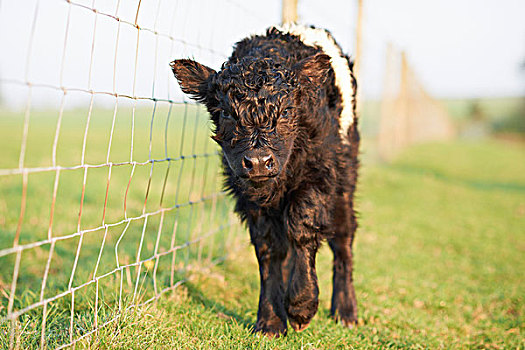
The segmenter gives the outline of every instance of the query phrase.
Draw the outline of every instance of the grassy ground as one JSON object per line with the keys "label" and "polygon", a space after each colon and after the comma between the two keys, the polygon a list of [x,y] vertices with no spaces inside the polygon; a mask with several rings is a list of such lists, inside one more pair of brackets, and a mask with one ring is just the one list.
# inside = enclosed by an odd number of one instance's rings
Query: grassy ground
{"label": "grassy ground", "polygon": [[326,246],[319,255],[318,266],[321,288],[321,300],[319,313],[305,332],[298,334],[292,331],[284,338],[271,340],[252,335],[250,331],[255,321],[258,290],[257,266],[250,248],[242,251],[209,273],[195,277],[175,293],[148,309],[123,320],[119,324],[102,332],[99,338],[84,345],[109,346],[128,348],[257,348],[261,349],[408,348],[521,348],[525,346],[524,337],[525,305],[523,272],[525,268],[525,153],[522,145],[485,141],[485,142],[423,145],[407,151],[400,160],[389,166],[373,165],[363,167],[359,198],[361,225],[355,247],[356,261],[355,276],[361,323],[355,330],[344,329],[333,323],[328,316],[330,293],[330,254]]}
{"label": "grassy ground", "polygon": [[[202,109],[191,106],[174,106],[171,111],[165,106],[140,107],[135,112],[127,106],[120,106],[115,117],[112,110],[93,109],[87,130],[88,113],[84,110],[66,110],[59,121],[59,111],[43,112],[31,111],[23,168],[30,170],[24,187],[24,176],[18,172],[23,135],[24,115],[0,110],[0,172],[0,181],[0,349],[8,346],[10,325],[3,320],[9,310],[9,297],[17,264],[16,251],[4,253],[15,246],[22,246],[13,302],[14,312],[48,299],[45,338],[50,348],[69,342],[70,312],[72,301],[71,289],[75,288],[73,328],[77,338],[93,328],[96,287],[93,279],[98,278],[98,293],[100,300],[97,310],[99,322],[112,318],[121,299],[124,304],[137,302],[137,295],[145,299],[183,279],[188,268],[201,268],[223,257],[238,229],[231,213],[229,201],[222,192],[217,147],[209,137],[209,123]],[[44,311],[42,304],[18,318],[17,329],[23,349],[39,345]],[[49,264],[49,279],[43,283],[47,264]],[[62,167],[58,174],[55,165]]]}
{"label": "grassy ground", "polygon": [[[207,256],[220,257],[232,241],[225,238],[232,233],[225,229],[203,246],[191,245],[177,253],[177,280],[187,276],[186,282],[148,307],[124,315],[92,337],[81,340],[80,347],[112,348],[258,348],[263,349],[294,348],[523,348],[525,311],[523,272],[525,268],[525,153],[523,144],[484,141],[421,145],[410,149],[391,165],[376,164],[365,156],[358,196],[360,223],[355,249],[356,258],[355,277],[361,323],[355,330],[343,329],[328,318],[331,284],[330,251],[324,247],[318,259],[321,300],[319,312],[306,332],[271,340],[250,333],[256,318],[258,291],[257,266],[245,232],[239,235],[243,248],[232,254],[226,262],[210,268]],[[216,150],[206,137],[206,122],[189,116],[184,127],[184,110],[174,111],[169,122],[167,109],[158,109],[151,124],[152,110],[140,110],[135,117],[134,160],[163,159],[166,153],[173,161],[137,166],[128,194],[126,213],[123,204],[132,166],[113,166],[109,189],[106,223],[183,203],[196,202],[180,209],[167,212],[162,231],[159,216],[152,216],[147,224],[142,220],[133,221],[121,244],[119,256],[125,264],[135,260],[143,227],[145,233],[140,260],[153,256],[158,231],[160,252],[169,248],[172,230],[176,233],[176,244],[182,244],[216,226],[204,220],[215,210],[215,225],[228,219],[228,202],[221,199],[215,203],[198,200],[219,190],[218,166],[214,157],[194,158],[190,155],[212,153]],[[79,222],[78,215],[84,169],[61,172],[52,231],[53,237],[101,226],[108,173],[106,167],[88,170],[83,213]],[[28,175],[28,200],[20,237],[21,245],[47,238],[55,171]],[[104,302],[98,311],[99,321],[112,318],[117,301],[119,278],[123,281],[125,306],[146,299],[152,295],[153,281],[151,267],[146,266],[140,274],[132,267],[101,280],[99,295]],[[72,287],[115,268],[115,245],[123,230],[124,223],[109,230],[98,273],[93,271],[105,230],[98,230],[85,235]],[[15,310],[38,301],[49,245],[24,251],[15,297]],[[0,176],[0,250],[13,246],[21,205],[22,179],[20,175]],[[57,114],[31,114],[26,167],[52,166],[52,150]],[[56,155],[57,164],[67,166],[80,164],[86,119],[85,114],[71,112],[64,117]],[[57,242],[45,298],[67,290],[78,241],[78,237]],[[106,163],[112,112],[94,111],[86,141],[86,164]],[[17,169],[21,132],[21,117],[0,115],[0,169]],[[69,341],[70,301],[70,295],[49,304],[45,341],[51,348]],[[109,156],[111,162],[129,161],[131,115],[129,109],[121,109],[115,123],[115,141]],[[94,291],[92,285],[76,293],[74,326],[76,338],[92,327]],[[20,342],[23,349],[39,346],[42,312],[41,307],[19,319]],[[15,256],[0,257],[0,316],[5,316]],[[168,286],[171,258],[159,262],[158,279],[161,286]],[[0,349],[8,345],[8,324],[0,324]],[[203,263],[188,276],[183,268],[196,260]],[[131,298],[133,287],[138,277],[140,281],[139,301]],[[160,201],[165,176],[168,180],[164,203]],[[191,137],[178,144],[183,130]],[[151,172],[149,200],[144,201]],[[177,188],[184,190],[177,197]]]}

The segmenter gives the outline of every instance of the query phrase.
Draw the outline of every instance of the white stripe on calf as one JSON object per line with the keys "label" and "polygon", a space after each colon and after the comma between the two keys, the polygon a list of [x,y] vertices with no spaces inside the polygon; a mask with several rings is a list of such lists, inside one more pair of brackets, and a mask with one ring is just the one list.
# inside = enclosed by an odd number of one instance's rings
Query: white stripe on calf
{"label": "white stripe on calf", "polygon": [[340,118],[340,127],[339,132],[344,144],[348,143],[347,135],[348,129],[353,124],[353,109],[352,105],[356,102],[352,100],[353,96],[352,75],[348,63],[341,50],[329,32],[323,29],[313,28],[307,26],[295,24],[286,24],[275,28],[282,32],[291,34],[299,37],[304,44],[308,46],[317,47],[321,48],[324,53],[331,57],[330,61],[335,74],[335,82],[340,92],[341,96],[342,110]]}

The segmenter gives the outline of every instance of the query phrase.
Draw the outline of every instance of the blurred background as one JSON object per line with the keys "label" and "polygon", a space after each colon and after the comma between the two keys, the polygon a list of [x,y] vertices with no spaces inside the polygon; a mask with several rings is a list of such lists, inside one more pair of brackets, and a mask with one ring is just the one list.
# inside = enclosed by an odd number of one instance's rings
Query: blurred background
{"label": "blurred background", "polygon": [[[524,307],[520,289],[522,285],[525,202],[525,2],[518,0],[489,1],[282,0],[152,0],[34,0],[16,1],[0,0],[0,291],[0,347],[69,346],[85,340],[134,305],[147,304],[190,280],[192,275],[209,269],[248,245],[248,235],[231,212],[231,203],[223,191],[217,147],[210,139],[207,113],[182,94],[169,68],[170,60],[189,57],[218,70],[238,40],[282,22],[296,21],[330,30],[344,51],[356,60],[362,142],[362,183],[358,194],[361,217],[357,251],[361,271],[356,280],[369,325],[378,317],[407,319],[404,315],[382,313],[383,300],[366,300],[388,290],[390,300],[414,306],[406,313],[416,312],[414,329],[424,329],[429,324],[419,311],[441,317],[447,305],[464,306],[457,296],[465,294],[466,305],[495,315],[479,319],[465,311],[475,328],[465,328],[465,319],[450,312],[449,337],[466,339],[465,347],[492,342],[498,346],[518,341]],[[420,299],[429,290],[439,289],[444,279],[453,287],[441,290],[434,315]],[[433,348],[444,334],[428,328],[428,336],[410,334]],[[240,314],[250,308],[252,301],[246,301]],[[319,260],[328,267],[325,251]],[[383,276],[402,276],[401,282]],[[320,306],[329,307],[325,297]]]}
{"label": "blurred background", "polygon": [[[383,135],[381,124],[390,129],[380,115],[394,109],[390,122],[408,116],[404,123],[412,124],[411,129],[427,124],[429,128],[447,128],[437,133],[442,137],[453,134],[465,137],[475,137],[494,133],[511,137],[524,132],[523,97],[525,89],[525,25],[521,17],[525,6],[518,0],[470,2],[445,1],[425,3],[409,0],[394,3],[386,1],[331,1],[324,3],[311,0],[292,2],[297,9],[292,20],[329,29],[347,53],[359,60],[359,70],[363,131],[372,136]],[[217,69],[231,51],[233,43],[252,33],[260,33],[270,25],[281,22],[282,1],[247,1],[220,6],[206,1],[180,2],[143,2],[139,11],[128,3],[122,5],[116,2],[87,1],[77,1],[78,6],[71,7],[68,2],[54,1],[40,5],[35,1],[3,2],[1,16],[3,54],[0,60],[1,102],[5,109],[23,109],[27,104],[27,83],[44,85],[31,91],[31,108],[59,109],[61,101],[60,87],[180,101],[184,99],[169,73],[166,63],[176,57],[191,57]],[[443,113],[435,112],[428,123],[412,115],[428,108],[434,111],[428,98],[439,100]],[[69,95],[64,108],[74,108],[89,105],[90,95],[78,93]],[[94,104],[110,108],[114,100],[98,98]],[[445,118],[447,113],[451,123],[446,127],[436,120]],[[103,15],[96,16],[82,6],[95,9]],[[395,138],[417,139],[417,136],[399,135]],[[137,38],[135,22],[143,29]]]}

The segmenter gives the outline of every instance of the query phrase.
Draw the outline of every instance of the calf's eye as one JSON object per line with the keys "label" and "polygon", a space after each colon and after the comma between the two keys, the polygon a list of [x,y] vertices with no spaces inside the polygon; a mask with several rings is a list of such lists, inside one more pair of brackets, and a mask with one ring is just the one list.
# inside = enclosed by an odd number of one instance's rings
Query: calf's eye
{"label": "calf's eye", "polygon": [[281,118],[288,118],[290,114],[290,108],[288,108],[284,110],[280,115]]}
{"label": "calf's eye", "polygon": [[230,115],[223,112],[221,112],[221,119],[223,120],[234,121],[235,119]]}

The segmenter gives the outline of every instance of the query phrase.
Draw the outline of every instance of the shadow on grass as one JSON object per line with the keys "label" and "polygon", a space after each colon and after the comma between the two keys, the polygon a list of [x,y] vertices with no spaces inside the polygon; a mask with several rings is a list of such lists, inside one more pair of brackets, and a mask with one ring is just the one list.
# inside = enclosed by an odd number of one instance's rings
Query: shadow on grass
{"label": "shadow on grass", "polygon": [[194,302],[202,304],[205,308],[213,312],[218,314],[222,314],[227,316],[251,331],[253,331],[255,324],[248,318],[228,308],[222,304],[206,296],[198,286],[190,282],[187,282],[184,284],[188,292],[188,295]]}

